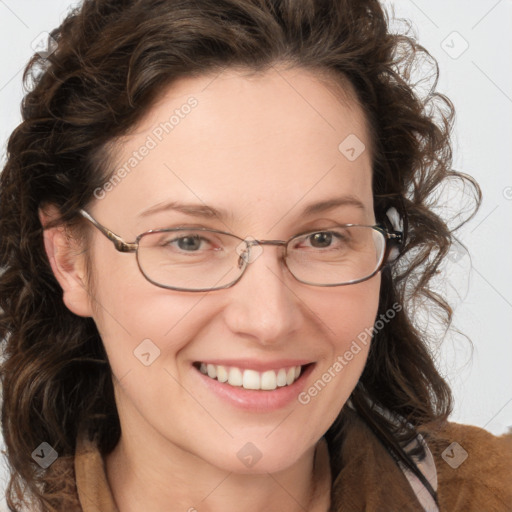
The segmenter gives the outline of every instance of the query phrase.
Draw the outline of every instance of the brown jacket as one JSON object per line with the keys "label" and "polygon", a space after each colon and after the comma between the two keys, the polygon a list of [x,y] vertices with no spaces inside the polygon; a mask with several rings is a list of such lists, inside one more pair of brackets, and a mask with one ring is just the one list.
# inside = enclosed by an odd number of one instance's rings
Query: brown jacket
{"label": "brown jacket", "polygon": [[[420,430],[431,452],[437,475],[437,489],[440,512],[512,512],[512,433],[497,437],[480,428],[448,422],[442,429],[425,427]],[[331,496],[331,512],[421,512],[425,511],[404,474],[387,451],[370,430],[358,417],[353,416],[348,425],[341,451],[342,459],[345,463],[332,485]],[[118,512],[106,478],[103,460],[94,443],[84,439],[79,439],[75,461],[76,482],[83,512]]]}

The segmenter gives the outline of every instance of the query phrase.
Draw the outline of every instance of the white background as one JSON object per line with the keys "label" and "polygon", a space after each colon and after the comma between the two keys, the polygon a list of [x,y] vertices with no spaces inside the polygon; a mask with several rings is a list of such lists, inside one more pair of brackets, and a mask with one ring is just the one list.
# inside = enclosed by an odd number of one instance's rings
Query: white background
{"label": "white background", "polygon": [[[385,6],[395,6],[396,16],[410,19],[419,41],[438,61],[441,73],[438,88],[454,102],[457,114],[454,135],[454,168],[474,176],[482,187],[484,198],[479,214],[460,231],[458,237],[469,249],[471,256],[455,251],[445,265],[446,273],[438,284],[449,296],[455,308],[454,325],[472,340],[474,349],[472,354],[468,340],[451,330],[447,335],[441,349],[435,348],[439,367],[452,385],[456,404],[452,420],[481,426],[497,434],[503,433],[512,423],[512,342],[512,174],[511,170],[512,124],[512,0],[384,0]],[[22,96],[21,76],[26,63],[33,52],[31,44],[42,31],[49,31],[60,23],[69,6],[77,3],[64,0],[0,0],[0,153],[3,163],[5,159],[5,143],[10,133],[20,121],[20,104]],[[455,211],[461,207],[457,198],[450,198],[448,205]]]}

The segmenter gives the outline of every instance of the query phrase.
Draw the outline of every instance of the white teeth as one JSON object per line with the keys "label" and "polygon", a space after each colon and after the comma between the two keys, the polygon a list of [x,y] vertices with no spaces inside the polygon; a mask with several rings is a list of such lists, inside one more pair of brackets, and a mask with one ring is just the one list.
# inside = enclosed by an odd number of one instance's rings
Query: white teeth
{"label": "white teeth", "polygon": [[229,374],[228,381],[227,381],[230,385],[239,387],[242,386],[243,382],[243,376],[241,370],[237,368],[234,367],[229,370]]}
{"label": "white teeth", "polygon": [[271,371],[266,371],[262,373],[261,378],[261,389],[266,390],[272,390],[276,389],[277,385],[277,379],[276,374],[274,371],[270,370]]}
{"label": "white teeth", "polygon": [[243,373],[243,387],[246,389],[251,389],[256,390],[260,389],[260,383],[261,381],[259,373],[253,370],[245,370]]}
{"label": "white teeth", "polygon": [[223,383],[227,383],[232,386],[239,387],[243,387],[250,390],[271,390],[293,384],[297,380],[301,374],[302,366],[298,366],[287,368],[282,368],[277,371],[273,370],[268,370],[263,372],[259,372],[250,369],[242,370],[236,367],[227,367],[220,365],[200,363],[199,369],[202,373]]}
{"label": "white teeth", "polygon": [[223,383],[228,381],[228,373],[225,367],[220,365],[218,366],[217,367],[217,379],[218,381]]}
{"label": "white teeth", "polygon": [[217,376],[217,371],[216,367],[212,364],[208,364],[207,367],[207,372],[208,376],[212,378],[216,378]]}
{"label": "white teeth", "polygon": [[287,383],[287,373],[285,369],[280,369],[277,374],[277,386],[280,387],[285,386]]}

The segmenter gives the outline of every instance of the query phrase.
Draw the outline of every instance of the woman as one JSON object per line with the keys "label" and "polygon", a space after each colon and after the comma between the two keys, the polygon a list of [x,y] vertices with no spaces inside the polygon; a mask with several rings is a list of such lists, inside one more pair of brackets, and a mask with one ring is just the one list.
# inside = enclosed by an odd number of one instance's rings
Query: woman
{"label": "woman", "polygon": [[23,102],[23,122],[9,138],[8,161],[0,177],[1,297],[0,335],[4,341],[2,425],[12,474],[7,500],[11,510],[171,511],[510,510],[511,439],[447,422],[451,407],[451,392],[433,364],[426,334],[416,329],[411,306],[423,298],[450,322],[451,307],[427,286],[450,247],[452,233],[431,208],[430,193],[449,176],[471,183],[479,204],[479,186],[469,177],[451,170],[450,132],[453,110],[449,100],[434,92],[422,100],[405,80],[418,57],[427,53],[411,39],[388,33],[386,15],[377,1],[321,1],[206,0],[176,2],[88,0],[52,34],[58,48],[45,59],[36,55],[27,69],[35,84]]}

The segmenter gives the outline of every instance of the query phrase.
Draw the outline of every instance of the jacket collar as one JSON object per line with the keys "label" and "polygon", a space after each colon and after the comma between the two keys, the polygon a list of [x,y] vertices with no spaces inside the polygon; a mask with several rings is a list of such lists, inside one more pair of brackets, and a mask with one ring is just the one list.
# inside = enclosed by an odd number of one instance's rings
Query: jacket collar
{"label": "jacket collar", "polygon": [[95,441],[89,439],[83,429],[77,440],[77,445],[75,459],[75,475],[77,488],[79,499],[83,512],[119,512],[112,495],[106,475],[104,460],[100,453]]}
{"label": "jacket collar", "polygon": [[[340,449],[341,468],[332,485],[331,512],[350,510],[356,512],[377,512],[397,510],[406,510],[410,512],[438,512],[438,508],[428,492],[413,474],[397,463],[367,425],[353,410],[345,408],[344,423],[344,437]],[[413,458],[434,489],[437,490],[437,474],[434,459],[423,438],[419,436],[404,448],[408,453],[420,441],[426,449],[427,457],[420,463],[414,456]]]}

